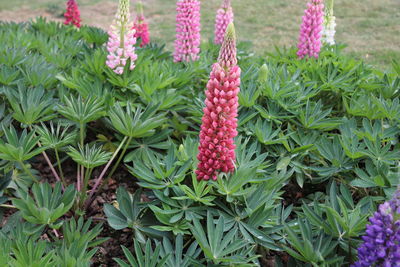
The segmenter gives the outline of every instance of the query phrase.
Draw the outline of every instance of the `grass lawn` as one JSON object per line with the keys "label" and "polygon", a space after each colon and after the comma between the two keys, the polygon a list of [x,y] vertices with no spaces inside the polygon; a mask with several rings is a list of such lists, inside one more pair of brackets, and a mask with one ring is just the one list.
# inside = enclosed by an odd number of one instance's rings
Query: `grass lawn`
{"label": "grass lawn", "polygon": [[[358,58],[363,58],[368,62],[377,66],[388,66],[392,59],[400,59],[400,0],[335,0],[335,14],[337,18],[337,32],[336,41],[347,44],[346,52]],[[303,0],[232,0],[235,16],[235,22],[239,39],[253,42],[256,53],[262,53],[273,50],[275,45],[282,47],[296,45],[301,17],[307,1]],[[63,12],[65,0],[38,0],[34,1],[24,0],[2,1],[0,3],[0,20],[12,20],[23,21],[39,15],[43,15],[54,19]],[[142,0],[145,4],[145,11],[150,23],[152,38],[167,43],[170,50],[174,39],[175,9],[175,0]],[[85,23],[105,28],[111,23],[119,0],[79,0],[82,17]],[[208,39],[212,37],[215,12],[222,0],[202,0],[202,18],[203,38]]]}

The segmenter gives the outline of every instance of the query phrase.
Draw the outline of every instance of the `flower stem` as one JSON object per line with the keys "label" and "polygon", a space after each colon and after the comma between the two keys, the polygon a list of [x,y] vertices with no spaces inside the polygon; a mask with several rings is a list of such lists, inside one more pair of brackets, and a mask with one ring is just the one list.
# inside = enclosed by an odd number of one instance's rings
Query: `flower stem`
{"label": "flower stem", "polygon": [[58,167],[60,175],[61,180],[65,187],[67,186],[66,183],[62,168],[61,163],[59,156],[58,150],[59,149],[55,148],[55,153]]}
{"label": "flower stem", "polygon": [[97,179],[95,183],[90,192],[89,196],[88,201],[86,204],[86,208],[90,205],[93,196],[101,182],[105,174],[109,168],[112,162],[115,158],[125,143],[125,142],[128,138],[129,137],[124,137],[120,144],[113,154],[111,158],[108,162],[107,164],[102,171],[100,175]]}
{"label": "flower stem", "polygon": [[15,206],[6,204],[0,204],[0,207],[3,208],[17,209]]}
{"label": "flower stem", "polygon": [[[56,179],[58,181],[62,182],[60,178],[53,166],[53,165],[50,160],[46,152],[44,151],[43,150],[42,154],[46,161],[53,175]],[[43,147],[42,146],[39,140],[37,144],[39,147]],[[31,126],[30,125],[29,128],[32,132],[33,130]],[[62,183],[62,189],[64,189],[64,184]],[[35,133],[34,135],[36,135]]]}
{"label": "flower stem", "polygon": [[84,142],[84,134],[85,136],[84,132],[85,128],[85,124],[84,123],[80,123],[80,144],[83,150]]}
{"label": "flower stem", "polygon": [[118,159],[116,163],[110,172],[106,179],[106,181],[112,176],[122,160],[132,140],[132,137],[129,137],[127,143],[125,145],[123,150]]}

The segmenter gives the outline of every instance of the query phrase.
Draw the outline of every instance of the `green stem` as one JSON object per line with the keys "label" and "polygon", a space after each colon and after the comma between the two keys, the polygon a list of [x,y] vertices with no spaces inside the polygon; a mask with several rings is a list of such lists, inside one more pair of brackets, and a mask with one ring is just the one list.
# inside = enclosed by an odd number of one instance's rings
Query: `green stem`
{"label": "green stem", "polygon": [[83,185],[81,189],[81,192],[80,205],[78,205],[82,208],[85,202],[87,197],[87,193],[86,193],[88,186],[89,180],[93,170],[93,168],[89,169],[87,169],[85,175],[83,179],[85,179],[82,181]]}
{"label": "green stem", "polygon": [[6,208],[17,209],[15,206],[11,205],[4,204],[0,204],[1,209],[2,208]]}
{"label": "green stem", "polygon": [[22,161],[18,161],[22,167],[22,168],[25,172],[30,177],[36,182],[37,182],[37,180],[35,176],[33,174],[25,165]]}
{"label": "green stem", "polygon": [[93,168],[89,169],[87,169],[84,180],[84,185],[82,189],[82,193],[83,191],[86,195],[86,193],[88,186],[89,180],[93,170]]}
{"label": "green stem", "polygon": [[110,172],[105,181],[109,181],[107,180],[113,175],[123,158],[132,140],[132,137],[129,137],[127,142],[124,147],[117,161]]}
{"label": "green stem", "polygon": [[55,154],[60,175],[61,180],[65,187],[67,186],[63,172],[60,159],[59,156],[59,154],[57,148],[55,148]]}
{"label": "green stem", "polygon": [[84,135],[85,125],[84,123],[80,123],[80,144],[83,150],[84,142]]}
{"label": "green stem", "polygon": [[95,183],[90,192],[88,201],[86,204],[86,208],[89,206],[93,196],[101,182],[106,173],[110,166],[113,161],[117,155],[124,145],[128,137],[125,136],[124,138],[118,147],[113,154],[111,158],[103,169],[100,175],[95,182]]}

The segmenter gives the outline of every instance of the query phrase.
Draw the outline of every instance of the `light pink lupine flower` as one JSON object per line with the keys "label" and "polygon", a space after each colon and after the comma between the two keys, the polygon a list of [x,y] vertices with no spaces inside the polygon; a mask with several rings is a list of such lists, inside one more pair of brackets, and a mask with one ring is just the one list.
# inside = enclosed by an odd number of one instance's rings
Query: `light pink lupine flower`
{"label": "light pink lupine flower", "polygon": [[305,56],[318,58],[321,47],[321,38],[323,27],[324,7],[323,0],[311,0],[307,5],[304,16],[302,18],[302,23],[301,27],[297,54],[299,58],[304,58]]}
{"label": "light pink lupine flower", "polygon": [[77,2],[74,0],[68,0],[67,5],[66,13],[64,15],[65,19],[64,23],[65,25],[69,25],[71,24],[79,28],[81,27],[81,22],[80,13]]}
{"label": "light pink lupine flower", "polygon": [[130,65],[129,67],[132,71],[135,67],[135,61],[137,58],[135,51],[136,38],[134,36],[135,30],[131,28],[129,5],[130,0],[120,0],[118,10],[114,21],[109,32],[108,31],[109,37],[107,45],[108,54],[106,63],[108,67],[114,70],[115,73],[119,74],[123,74],[125,65],[130,58]]}
{"label": "light pink lupine flower", "polygon": [[213,66],[207,86],[205,102],[206,106],[203,110],[204,114],[202,120],[200,135],[199,153],[197,157],[199,162],[196,172],[197,180],[207,180],[211,179],[216,180],[219,173],[222,172],[226,173],[234,171],[235,165],[235,148],[234,139],[237,135],[238,95],[239,92],[241,68],[237,65],[236,50],[236,43],[235,30],[232,22],[227,27],[225,38],[221,48],[218,60]]}
{"label": "light pink lupine flower", "polygon": [[141,1],[139,1],[137,5],[137,16],[136,16],[133,28],[136,32],[135,31],[135,36],[138,41],[139,38],[140,42],[140,47],[143,47],[150,43],[150,36],[148,28],[148,24],[145,19],[143,11],[143,5]]}
{"label": "light pink lupine flower", "polygon": [[187,62],[191,61],[195,61],[199,59],[200,45],[200,41],[201,37],[200,32],[201,27],[200,20],[200,0],[178,0],[176,9],[177,13],[176,18],[176,35],[174,57],[174,61],[177,62],[185,61]]}
{"label": "light pink lupine flower", "polygon": [[215,23],[215,36],[214,43],[217,44],[222,44],[223,42],[227,26],[232,22],[233,22],[234,16],[233,11],[231,5],[231,1],[229,0],[223,0],[223,2],[221,6],[217,11],[217,13]]}

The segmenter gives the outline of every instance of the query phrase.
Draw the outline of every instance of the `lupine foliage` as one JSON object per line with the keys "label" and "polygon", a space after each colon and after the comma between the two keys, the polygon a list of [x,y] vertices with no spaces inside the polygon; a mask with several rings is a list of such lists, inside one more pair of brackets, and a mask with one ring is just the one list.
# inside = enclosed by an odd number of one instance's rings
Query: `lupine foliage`
{"label": "lupine foliage", "polygon": [[[198,62],[174,63],[172,55],[156,43],[137,50],[138,57],[135,70],[118,75],[105,65],[107,34],[101,30],[83,26],[80,31],[38,18],[29,24],[0,23],[0,97],[2,101],[0,108],[0,266],[89,266],[100,244],[105,241],[99,224],[90,221],[91,203],[109,177],[130,186],[129,190],[122,187],[116,191],[116,201],[104,204],[105,217],[111,228],[132,233],[135,240],[134,245],[124,244],[117,262],[123,266],[262,266],[275,259],[276,266],[343,266],[357,262],[357,250],[370,216],[383,201],[391,198],[399,180],[400,136],[400,65],[394,62],[392,71],[383,72],[341,54],[342,46],[323,47],[318,59],[298,60],[295,49],[274,52],[262,57],[251,54],[248,46],[238,43],[238,65],[241,69],[235,172],[212,181],[197,181],[194,171],[197,167],[198,137],[204,107],[206,83],[212,66],[218,56],[219,46],[204,42]],[[59,175],[59,182],[43,177],[51,165]]]}

